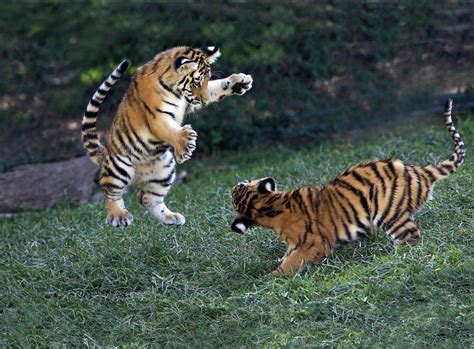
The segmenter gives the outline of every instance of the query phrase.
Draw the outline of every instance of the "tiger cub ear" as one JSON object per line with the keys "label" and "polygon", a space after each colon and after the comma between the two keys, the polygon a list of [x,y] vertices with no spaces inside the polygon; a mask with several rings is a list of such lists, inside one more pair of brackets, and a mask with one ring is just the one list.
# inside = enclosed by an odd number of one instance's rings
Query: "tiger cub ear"
{"label": "tiger cub ear", "polygon": [[258,191],[262,194],[277,190],[276,189],[276,183],[274,179],[270,177],[268,177],[261,180],[260,181],[258,185]]}
{"label": "tiger cub ear", "polygon": [[235,218],[231,225],[232,232],[233,231],[237,233],[242,234],[250,227],[254,224],[254,221],[249,218],[245,216],[237,216],[239,217]]}
{"label": "tiger cub ear", "polygon": [[207,61],[210,63],[208,64],[213,64],[221,55],[220,50],[218,47],[214,46],[209,46],[202,49],[205,54],[207,54]]}
{"label": "tiger cub ear", "polygon": [[179,56],[174,62],[174,66],[177,72],[180,73],[185,73],[196,70],[198,67],[198,63],[195,62],[184,56]]}

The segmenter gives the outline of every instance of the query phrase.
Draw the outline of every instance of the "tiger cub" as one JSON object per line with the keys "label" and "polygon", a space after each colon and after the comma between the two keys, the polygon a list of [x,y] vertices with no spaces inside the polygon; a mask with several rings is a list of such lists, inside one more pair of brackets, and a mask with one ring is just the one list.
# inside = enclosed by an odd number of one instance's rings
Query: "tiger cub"
{"label": "tiger cub", "polygon": [[266,178],[238,184],[232,188],[232,199],[237,215],[231,226],[232,230],[238,233],[243,233],[253,224],[274,229],[280,237],[288,245],[288,249],[279,267],[272,273],[276,276],[292,275],[302,267],[304,262],[317,263],[326,257],[334,248],[342,243],[358,240],[369,235],[378,228],[382,228],[398,243],[414,244],[420,237],[420,232],[412,220],[411,214],[430,198],[430,193],[435,183],[456,171],[463,162],[465,154],[464,144],[451,119],[452,100],[448,100],[445,105],[444,116],[446,125],[454,142],[455,150],[449,159],[434,165],[420,166],[406,164],[396,159],[368,162],[353,166],[322,187],[306,187],[285,192],[276,190],[276,184],[274,178]]}
{"label": "tiger cub", "polygon": [[195,149],[197,134],[190,125],[182,125],[185,114],[196,111],[210,103],[219,101],[230,95],[242,95],[252,87],[252,76],[243,74],[233,74],[226,78],[217,80],[210,80],[211,74],[210,65],[214,63],[220,55],[219,48],[210,46],[204,49],[184,47],[172,48],[158,54],[149,62],[137,68],[136,73],[132,76],[130,85],[121,102],[104,146],[100,142],[96,130],[97,114],[110,89],[122,75],[129,65],[125,59],[101,85],[90,100],[82,120],[82,141],[89,157],[100,166],[100,177],[99,182],[104,192],[105,204],[108,210],[107,223],[115,227],[129,225],[133,218],[125,207],[122,196],[126,187],[133,183],[139,188],[138,200],[154,218],[166,224],[181,225],[185,222],[185,217],[168,209],[163,200],[175,179],[176,163],[180,164],[189,159]]}

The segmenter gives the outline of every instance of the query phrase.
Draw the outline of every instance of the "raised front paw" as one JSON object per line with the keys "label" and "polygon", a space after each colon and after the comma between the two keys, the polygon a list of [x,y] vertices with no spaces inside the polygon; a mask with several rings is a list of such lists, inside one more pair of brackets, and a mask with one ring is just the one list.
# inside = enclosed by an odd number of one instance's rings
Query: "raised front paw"
{"label": "raised front paw", "polygon": [[253,80],[251,76],[241,73],[237,74],[233,74],[224,80],[222,88],[226,90],[230,89],[231,94],[244,95],[247,91],[251,89]]}
{"label": "raised front paw", "polygon": [[177,144],[174,148],[174,152],[175,158],[177,163],[180,164],[190,159],[196,147],[197,133],[192,129],[191,125],[184,125],[181,130],[179,134],[179,139],[177,140]]}

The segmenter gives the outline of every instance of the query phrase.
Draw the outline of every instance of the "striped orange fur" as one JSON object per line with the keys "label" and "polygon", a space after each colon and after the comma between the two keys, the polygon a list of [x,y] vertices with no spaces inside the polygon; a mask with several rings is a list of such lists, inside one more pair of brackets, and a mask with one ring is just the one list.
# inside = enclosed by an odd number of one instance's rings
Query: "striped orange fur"
{"label": "striped orange fur", "polygon": [[230,95],[242,95],[252,87],[252,77],[244,74],[233,74],[224,79],[210,80],[211,74],[210,66],[220,55],[219,48],[211,46],[203,49],[181,46],[159,53],[149,62],[139,67],[131,79],[130,85],[120,104],[108,136],[106,146],[100,143],[96,130],[97,115],[100,107],[112,87],[128,67],[128,61],[123,61],[101,85],[90,100],[82,121],[82,137],[84,146],[91,159],[100,166],[100,184],[103,189],[106,206],[108,210],[107,223],[113,226],[129,225],[132,221],[132,216],[125,207],[122,196],[126,187],[133,184],[139,187],[138,199],[140,203],[145,206],[151,216],[167,224],[181,225],[186,221],[182,214],[173,212],[165,205],[164,200],[175,178],[176,163],[181,163],[189,159],[195,149],[197,134],[190,125],[182,125],[185,114],[195,111],[210,103],[219,101]]}
{"label": "striped orange fur", "polygon": [[436,182],[445,178],[457,170],[463,162],[465,154],[464,144],[451,119],[452,100],[447,100],[444,112],[445,124],[454,142],[455,149],[450,158],[435,165],[420,166],[407,164],[397,159],[391,159],[365,162],[351,167],[331,181],[321,187],[311,186],[285,192],[277,191],[274,179],[269,177],[245,183],[240,183],[232,188],[232,197],[237,216],[231,226],[234,231],[241,233],[254,224],[273,229],[288,246],[287,252],[278,268],[272,273],[276,276],[292,275],[302,267],[304,262],[317,263],[326,257],[338,245],[365,237],[381,228],[398,243],[414,244],[420,237],[420,232],[411,217],[415,210],[427,201]]}

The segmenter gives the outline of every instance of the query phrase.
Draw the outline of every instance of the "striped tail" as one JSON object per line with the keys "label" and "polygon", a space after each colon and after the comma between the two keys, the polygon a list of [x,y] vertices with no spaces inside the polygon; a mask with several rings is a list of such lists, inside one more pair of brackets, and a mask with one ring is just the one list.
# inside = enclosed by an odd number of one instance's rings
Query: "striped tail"
{"label": "striped tail", "polygon": [[92,161],[98,164],[100,164],[102,160],[103,154],[102,155],[103,146],[100,141],[96,131],[97,114],[101,105],[104,101],[108,93],[112,87],[123,74],[126,70],[129,64],[127,60],[123,60],[102,84],[94,94],[88,104],[82,120],[82,137],[83,145]]}
{"label": "striped tail", "polygon": [[436,165],[429,165],[424,167],[425,171],[430,175],[432,182],[445,178],[457,170],[462,164],[464,160],[465,156],[465,147],[464,143],[456,129],[452,121],[451,113],[452,107],[452,100],[450,99],[446,101],[444,109],[444,114],[445,124],[454,142],[455,148],[454,152],[448,160],[442,161]]}

